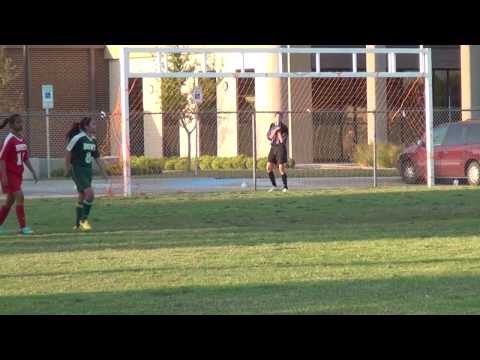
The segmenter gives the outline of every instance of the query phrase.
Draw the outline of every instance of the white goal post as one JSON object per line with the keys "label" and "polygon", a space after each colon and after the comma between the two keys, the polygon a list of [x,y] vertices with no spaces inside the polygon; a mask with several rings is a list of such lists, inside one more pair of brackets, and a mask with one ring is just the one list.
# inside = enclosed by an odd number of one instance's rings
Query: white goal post
{"label": "white goal post", "polygon": [[[266,48],[200,47],[180,47],[170,48],[154,47],[150,48],[132,47],[123,47],[120,58],[120,93],[121,115],[121,145],[123,176],[123,190],[124,196],[130,196],[132,192],[131,181],[129,145],[130,141],[129,128],[129,78],[286,78],[292,79],[301,78],[422,78],[424,82],[424,98],[426,153],[426,179],[428,187],[432,187],[434,183],[433,134],[432,68],[432,62],[431,49],[422,47],[414,48],[305,48],[279,47]],[[278,71],[272,72],[254,72],[246,71],[244,59],[251,54],[265,54],[278,57]],[[216,54],[234,54],[238,57],[239,69],[235,72],[226,72],[214,70],[207,71],[207,56]],[[199,67],[187,72],[178,72],[170,71],[168,65],[168,57],[172,54],[186,54],[192,54],[201,59]],[[322,71],[321,62],[322,56],[328,54],[340,54],[351,56],[351,71],[334,72]],[[385,71],[374,72],[358,71],[357,63],[359,55],[380,54],[386,57],[386,67]],[[311,55],[314,71],[291,71],[290,64],[284,67],[283,55],[290,56],[296,54]],[[401,55],[418,56],[418,71],[397,71],[397,57]],[[143,70],[131,65],[131,56],[133,54],[144,54],[152,58],[151,66],[146,66]]]}

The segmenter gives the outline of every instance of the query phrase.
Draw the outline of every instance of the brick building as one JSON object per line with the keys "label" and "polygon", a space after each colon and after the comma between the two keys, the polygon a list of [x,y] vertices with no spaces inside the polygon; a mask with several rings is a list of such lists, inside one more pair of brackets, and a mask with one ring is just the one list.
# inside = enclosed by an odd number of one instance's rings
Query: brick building
{"label": "brick building", "polygon": [[[54,85],[55,113],[51,120],[51,137],[56,140],[51,142],[52,157],[61,157],[64,149],[63,137],[73,121],[78,121],[81,116],[87,113],[92,113],[109,110],[109,75],[108,62],[105,58],[105,46],[99,45],[5,45],[5,55],[11,58],[16,69],[16,78],[5,88],[0,88],[0,96],[8,103],[8,107],[4,106],[0,112],[28,112],[25,134],[30,146],[33,157],[45,155],[46,138],[41,98],[41,84],[50,84]],[[4,136],[3,129],[0,139]]]}

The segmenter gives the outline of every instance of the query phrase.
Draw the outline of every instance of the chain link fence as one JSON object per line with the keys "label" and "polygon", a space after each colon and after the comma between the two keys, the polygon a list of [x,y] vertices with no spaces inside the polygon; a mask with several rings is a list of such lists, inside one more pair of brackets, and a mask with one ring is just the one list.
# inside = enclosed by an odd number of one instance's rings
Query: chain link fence
{"label": "chain link fence", "polygon": [[[273,121],[275,112],[229,111],[166,112],[159,113],[132,111],[130,115],[130,154],[133,194],[193,191],[248,191],[256,187],[261,190],[271,185],[265,170],[270,144],[266,136],[269,124]],[[421,140],[425,130],[425,115],[422,109],[381,112],[369,112],[363,107],[352,107],[344,111],[324,111],[284,112],[282,121],[289,127],[288,152],[289,187],[299,189],[403,184],[398,160],[400,155],[405,149]],[[66,134],[74,122],[86,116],[96,118],[96,136],[102,157],[111,176],[112,184],[107,184],[96,178],[94,183],[98,192],[123,195],[120,122],[118,114],[112,113],[103,118],[98,113],[80,112],[53,112],[49,114],[49,129],[47,138],[47,118],[44,112],[20,113],[25,121],[24,136],[28,144],[33,165],[43,181],[36,187],[26,180],[27,192],[37,195],[73,195],[75,191],[70,180],[63,177],[63,159],[66,143]],[[470,110],[452,109],[439,109],[434,111],[435,126],[461,120],[462,112]],[[4,139],[9,130],[3,129],[0,133],[0,142]],[[25,170],[25,180],[30,179],[29,171]],[[254,160],[256,164],[255,178],[253,171]],[[252,157],[256,143],[256,158]],[[10,114],[2,113],[0,117],[4,118]],[[377,129],[372,130],[373,123]]]}

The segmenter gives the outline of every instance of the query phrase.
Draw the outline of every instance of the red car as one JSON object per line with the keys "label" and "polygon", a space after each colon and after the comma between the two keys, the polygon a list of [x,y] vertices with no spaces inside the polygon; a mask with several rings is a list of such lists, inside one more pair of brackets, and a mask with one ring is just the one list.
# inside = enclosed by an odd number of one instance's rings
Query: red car
{"label": "red car", "polygon": [[[435,178],[442,179],[467,179],[469,184],[474,185],[480,185],[480,120],[468,120],[459,122],[444,124],[434,128],[434,164]],[[409,184],[424,182],[426,178],[426,156],[425,137],[416,144],[406,148],[399,157],[398,166],[401,175],[404,181]]]}

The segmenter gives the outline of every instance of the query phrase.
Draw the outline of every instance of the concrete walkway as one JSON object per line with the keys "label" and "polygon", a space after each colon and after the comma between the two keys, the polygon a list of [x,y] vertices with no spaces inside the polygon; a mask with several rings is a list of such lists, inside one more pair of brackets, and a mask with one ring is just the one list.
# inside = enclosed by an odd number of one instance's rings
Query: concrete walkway
{"label": "concrete walkway", "polygon": [[[190,178],[159,178],[133,178],[132,183],[132,193],[137,194],[156,194],[182,192],[211,192],[234,191],[248,191],[253,189],[251,178],[239,179]],[[289,178],[289,187],[293,192],[297,189],[317,189],[351,187],[373,187],[373,181],[372,177],[324,177],[320,178]],[[27,198],[40,198],[71,197],[76,196],[76,189],[72,181],[67,179],[59,180],[45,180],[35,184],[31,181],[25,181],[23,188]],[[378,186],[400,186],[404,184],[399,177],[379,177]],[[98,195],[105,195],[109,186],[104,180],[94,180],[93,186]],[[115,178],[112,183],[112,190],[115,195],[122,195],[122,186],[121,179]],[[270,187],[270,181],[266,179],[257,179],[257,190],[264,191]],[[277,183],[281,185],[281,179],[277,177]]]}

